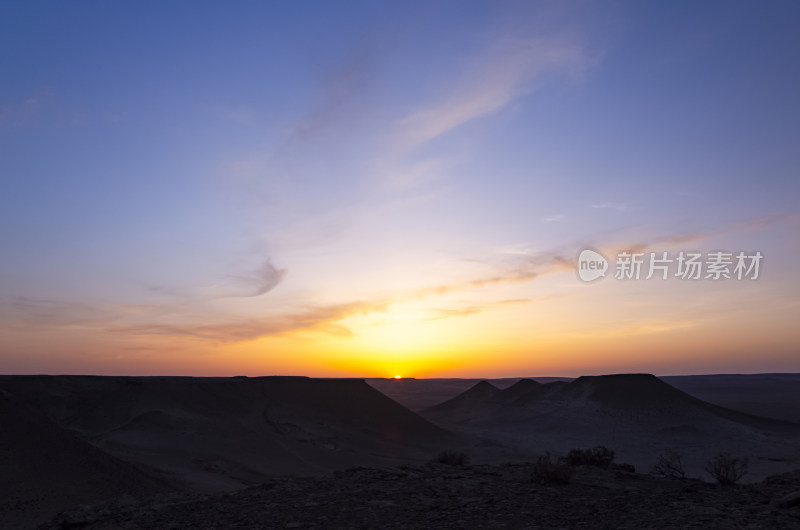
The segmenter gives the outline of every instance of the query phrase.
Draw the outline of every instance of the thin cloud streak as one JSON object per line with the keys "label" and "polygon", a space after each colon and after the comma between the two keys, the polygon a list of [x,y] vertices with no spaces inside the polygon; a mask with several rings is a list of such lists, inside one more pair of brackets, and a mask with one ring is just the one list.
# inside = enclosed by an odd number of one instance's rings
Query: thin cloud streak
{"label": "thin cloud streak", "polygon": [[246,274],[231,277],[232,281],[228,292],[219,296],[224,297],[254,297],[263,295],[275,288],[285,277],[288,273],[288,269],[277,269],[268,258],[260,267]]}
{"label": "thin cloud streak", "polygon": [[283,281],[288,273],[288,269],[276,267],[268,257],[261,265],[247,272],[227,275],[217,283],[210,286],[200,287],[177,287],[151,286],[146,289],[155,294],[175,300],[185,304],[227,298],[244,298],[261,296],[271,291]]}
{"label": "thin cloud streak", "polygon": [[506,39],[491,48],[456,85],[452,92],[439,103],[413,113],[397,123],[396,140],[399,151],[411,150],[477,118],[492,114],[502,109],[519,97],[531,91],[549,75],[571,73],[582,70],[586,61],[583,49],[575,43],[556,39],[541,38],[537,39]]}
{"label": "thin cloud streak", "polygon": [[479,305],[473,305],[462,308],[454,309],[438,309],[434,311],[435,315],[426,319],[430,321],[439,320],[457,317],[465,317],[481,313],[487,310],[513,305],[528,303],[532,300],[524,297],[524,299],[515,299],[505,300]]}
{"label": "thin cloud streak", "polygon": [[186,336],[218,342],[237,342],[253,340],[269,336],[278,336],[300,331],[320,331],[342,337],[353,337],[353,332],[344,326],[335,323],[351,316],[387,311],[392,301],[362,301],[349,303],[309,308],[301,312],[271,317],[253,318],[215,324],[145,324],[112,328],[109,331],[149,335]]}
{"label": "thin cloud streak", "polygon": [[[504,255],[502,259],[486,262],[493,270],[484,275],[462,281],[385,294],[374,299],[305,308],[304,310],[271,316],[233,320],[227,322],[172,324],[148,323],[108,326],[109,321],[119,321],[125,313],[106,314],[106,318],[93,320],[94,324],[111,332],[145,335],[181,336],[222,343],[240,342],[301,332],[321,332],[340,337],[353,337],[356,333],[338,322],[350,317],[387,312],[392,305],[438,296],[488,287],[501,284],[528,283],[548,274],[574,270],[576,266],[574,256],[581,245],[574,245],[567,250],[545,252],[533,255]],[[796,216],[774,216],[745,220],[723,228],[705,233],[678,234],[654,238],[650,241],[615,247],[640,252],[651,249],[662,249],[668,246],[702,241],[715,236],[767,228],[782,222],[797,222]],[[16,309],[28,314],[29,319],[45,321],[55,325],[70,325],[53,316],[52,301],[41,304],[19,299]],[[516,299],[442,310],[433,319],[470,316],[498,306],[527,302],[531,299]],[[45,307],[47,311],[31,311],[30,307]],[[170,317],[180,317],[180,312],[171,310]],[[163,313],[167,306],[161,305],[156,308]],[[201,319],[221,318],[209,315]],[[82,319],[82,323],[92,323],[90,319]],[[141,310],[147,314],[147,306]],[[65,306],[58,313],[69,308]]]}
{"label": "thin cloud streak", "polygon": [[[113,327],[109,331],[149,335],[188,336],[218,342],[237,342],[284,335],[302,331],[319,331],[341,337],[351,337],[355,335],[351,329],[336,323],[352,316],[386,312],[392,305],[405,302],[503,283],[515,283],[532,281],[542,274],[566,268],[566,259],[556,255],[529,257],[497,274],[458,283],[446,284],[407,291],[381,300],[365,300],[327,306],[313,307],[299,313],[248,319],[217,324],[146,324]],[[473,315],[496,306],[528,301],[520,299],[478,306],[470,306],[463,311],[451,310],[444,318]]]}
{"label": "thin cloud streak", "polygon": [[627,208],[627,204],[620,202],[607,202],[603,203],[593,204],[589,206],[594,209],[610,209],[620,211],[625,211]]}

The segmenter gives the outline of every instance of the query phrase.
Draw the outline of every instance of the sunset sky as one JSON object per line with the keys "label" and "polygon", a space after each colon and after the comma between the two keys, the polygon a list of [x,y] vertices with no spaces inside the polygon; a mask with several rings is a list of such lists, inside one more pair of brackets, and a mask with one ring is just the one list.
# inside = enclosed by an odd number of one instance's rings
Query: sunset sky
{"label": "sunset sky", "polygon": [[[775,0],[767,2],[273,2],[4,2],[0,8],[0,372],[122,374],[499,377],[645,372],[664,374],[800,371],[800,2]],[[763,254],[758,279],[683,279],[615,280],[614,259],[622,251]],[[587,284],[574,268],[583,248],[597,249],[612,262],[606,277]]]}

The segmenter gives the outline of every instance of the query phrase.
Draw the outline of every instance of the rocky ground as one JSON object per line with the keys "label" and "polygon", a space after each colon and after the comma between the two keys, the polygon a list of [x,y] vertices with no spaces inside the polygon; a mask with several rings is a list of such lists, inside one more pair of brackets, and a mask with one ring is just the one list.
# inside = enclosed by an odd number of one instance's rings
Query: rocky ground
{"label": "rocky ground", "polygon": [[142,502],[127,499],[63,513],[42,528],[76,528],[97,529],[130,528],[194,529],[261,528],[535,528],[640,529],[646,528],[763,529],[800,528],[800,506],[795,504],[800,488],[800,470],[769,478],[761,483],[723,487],[693,479],[671,479],[621,471],[582,466],[574,469],[568,485],[540,484],[533,480],[533,464],[481,465],[457,467],[440,464],[382,469],[356,468],[322,478],[277,478],[261,485],[219,496],[163,496]]}

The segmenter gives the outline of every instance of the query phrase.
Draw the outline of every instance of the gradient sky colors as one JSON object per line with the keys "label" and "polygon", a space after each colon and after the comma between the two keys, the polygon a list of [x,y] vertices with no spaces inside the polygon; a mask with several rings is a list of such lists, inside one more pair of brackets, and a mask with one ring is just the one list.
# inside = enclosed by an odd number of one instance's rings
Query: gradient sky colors
{"label": "gradient sky colors", "polygon": [[[128,374],[494,377],[646,371],[661,374],[732,372],[800,371],[800,102],[800,5],[796,2],[457,2],[408,3],[4,2],[0,14],[0,372]],[[578,252],[588,245],[612,256],[622,249],[760,251],[765,257],[758,281],[579,281],[573,267]]]}

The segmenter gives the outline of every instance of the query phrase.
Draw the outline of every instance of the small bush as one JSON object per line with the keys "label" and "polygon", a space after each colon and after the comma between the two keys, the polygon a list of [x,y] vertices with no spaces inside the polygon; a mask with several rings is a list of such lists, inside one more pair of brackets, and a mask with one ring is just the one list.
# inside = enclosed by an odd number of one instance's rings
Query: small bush
{"label": "small bush", "polygon": [[632,473],[636,472],[635,466],[631,464],[621,463],[615,463],[610,466],[614,470]]}
{"label": "small bush", "polygon": [[662,453],[653,467],[651,473],[657,475],[675,478],[687,478],[683,467],[682,458],[677,452],[671,450]]}
{"label": "small bush", "polygon": [[615,452],[603,446],[597,446],[593,448],[584,450],[578,449],[571,449],[565,458],[560,459],[562,462],[570,466],[586,465],[607,468],[613,461],[615,457]]}
{"label": "small bush", "polygon": [[534,465],[533,472],[533,479],[536,483],[543,484],[568,484],[571,476],[572,469],[565,464],[557,461],[552,458],[549,452],[544,455],[539,456]]}
{"label": "small bush", "polygon": [[734,484],[746,474],[748,469],[748,459],[735,457],[726,452],[720,452],[708,461],[704,469],[713,477],[715,478],[720,485],[725,486]]}
{"label": "small bush", "polygon": [[463,466],[468,464],[469,458],[466,454],[462,452],[445,450],[439,453],[436,458],[432,459],[434,463],[440,463],[452,466]]}

